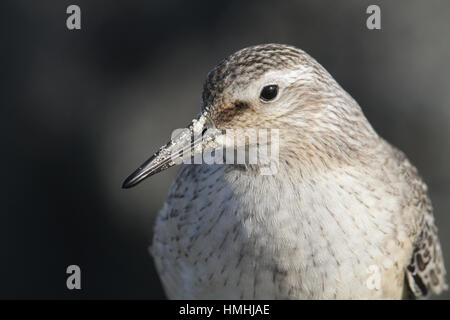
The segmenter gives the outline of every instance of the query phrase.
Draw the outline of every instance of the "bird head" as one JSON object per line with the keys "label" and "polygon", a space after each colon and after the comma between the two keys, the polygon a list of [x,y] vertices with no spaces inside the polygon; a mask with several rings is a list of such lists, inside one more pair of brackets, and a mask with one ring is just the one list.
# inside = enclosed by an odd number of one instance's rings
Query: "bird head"
{"label": "bird head", "polygon": [[[355,150],[354,145],[360,143],[361,137],[373,131],[357,104],[337,83],[323,67],[303,51],[291,46],[275,44],[268,44],[249,47],[230,55],[209,72],[203,88],[201,113],[183,130],[178,130],[167,144],[162,147],[125,180],[123,187],[128,188],[136,185],[147,177],[180,163],[187,159],[224,148],[244,149],[276,146],[277,157],[281,157],[290,165],[296,162],[312,163],[315,158],[332,157],[348,158],[349,154]],[[255,134],[257,139],[241,139],[239,138]],[[259,136],[262,131],[266,132],[264,140]],[[275,130],[279,133],[273,136],[270,130]]]}

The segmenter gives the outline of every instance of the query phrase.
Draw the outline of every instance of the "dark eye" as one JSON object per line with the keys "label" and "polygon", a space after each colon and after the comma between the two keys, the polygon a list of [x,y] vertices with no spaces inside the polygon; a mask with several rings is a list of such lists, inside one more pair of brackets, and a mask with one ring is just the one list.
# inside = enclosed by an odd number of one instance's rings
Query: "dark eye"
{"label": "dark eye", "polygon": [[270,101],[276,98],[276,97],[278,93],[278,86],[276,85],[266,85],[262,90],[260,94],[260,98],[264,101]]}

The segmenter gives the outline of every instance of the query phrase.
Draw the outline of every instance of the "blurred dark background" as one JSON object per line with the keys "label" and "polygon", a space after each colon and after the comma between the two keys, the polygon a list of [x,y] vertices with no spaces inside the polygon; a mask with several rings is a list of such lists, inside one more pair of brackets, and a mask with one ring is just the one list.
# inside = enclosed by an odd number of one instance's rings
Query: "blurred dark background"
{"label": "blurred dark background", "polygon": [[[246,1],[230,0],[221,2],[169,0],[159,1],[60,1],[2,1],[0,5],[1,65],[1,107],[0,111],[1,149],[0,298],[42,298],[125,298],[165,298],[147,248],[151,240],[154,219],[166,196],[170,184],[178,169],[174,168],[156,176],[134,189],[124,191],[120,187],[123,179],[162,144],[166,142],[174,128],[184,127],[199,110],[202,83],[206,74],[218,61],[237,50],[250,45],[271,42],[292,44],[305,50],[318,60],[360,104],[369,120],[381,135],[407,153],[428,183],[445,256],[450,268],[450,35],[450,1],[364,1]],[[66,7],[71,4],[80,5],[82,12],[82,30],[70,32],[66,27]],[[82,268],[82,291],[66,290],[66,266],[76,264]],[[380,4],[382,30],[369,31],[366,27],[366,8],[371,4]],[[439,298],[450,298],[448,291]]]}

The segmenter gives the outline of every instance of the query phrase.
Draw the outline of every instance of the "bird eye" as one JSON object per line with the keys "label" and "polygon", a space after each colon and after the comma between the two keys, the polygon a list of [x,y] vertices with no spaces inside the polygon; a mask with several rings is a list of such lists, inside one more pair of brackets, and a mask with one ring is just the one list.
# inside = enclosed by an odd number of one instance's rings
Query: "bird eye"
{"label": "bird eye", "polygon": [[275,99],[278,93],[278,86],[276,85],[266,85],[262,90],[260,94],[260,98],[264,101],[267,102],[272,100]]}

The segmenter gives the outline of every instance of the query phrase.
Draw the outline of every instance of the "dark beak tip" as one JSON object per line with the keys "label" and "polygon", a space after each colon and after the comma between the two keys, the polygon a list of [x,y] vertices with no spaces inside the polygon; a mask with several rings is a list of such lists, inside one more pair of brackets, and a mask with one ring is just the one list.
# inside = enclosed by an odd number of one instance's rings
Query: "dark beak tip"
{"label": "dark beak tip", "polygon": [[126,179],[122,184],[122,189],[128,189],[132,187],[128,182]]}
{"label": "dark beak tip", "polygon": [[135,185],[133,184],[132,184],[130,180],[131,180],[129,176],[127,179],[126,178],[122,184],[122,189],[128,189],[133,187]]}
{"label": "dark beak tip", "polygon": [[136,186],[137,185],[147,178],[151,176],[160,171],[161,170],[147,171],[147,173],[144,169],[144,166],[140,166],[140,167],[127,177],[122,184],[122,188],[125,189],[129,189]]}
{"label": "dark beak tip", "polygon": [[122,188],[124,189],[128,189],[133,187],[137,185],[139,182],[143,180],[139,175],[140,171],[141,171],[140,168],[138,169],[126,178],[122,184]]}

